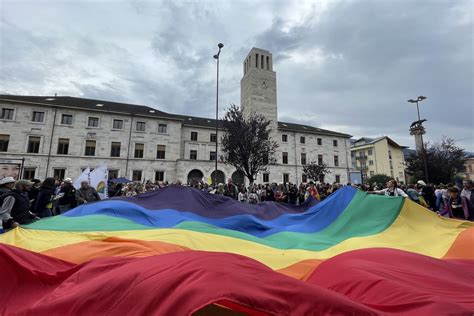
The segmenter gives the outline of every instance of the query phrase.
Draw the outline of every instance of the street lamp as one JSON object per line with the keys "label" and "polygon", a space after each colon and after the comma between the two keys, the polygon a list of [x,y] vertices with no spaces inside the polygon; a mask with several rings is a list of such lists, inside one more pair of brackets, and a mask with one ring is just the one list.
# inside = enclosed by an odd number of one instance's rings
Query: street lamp
{"label": "street lamp", "polygon": [[421,125],[422,124],[420,116],[419,108],[419,104],[418,103],[428,98],[425,96],[418,96],[417,100],[411,99],[410,99],[406,102],[412,103],[416,103],[417,108],[418,120],[418,125],[423,129],[420,133],[422,152],[422,154],[425,172],[425,178],[427,185],[429,181],[428,178],[428,174],[426,157],[426,153],[424,145],[423,137],[424,129]]}
{"label": "street lamp", "polygon": [[221,50],[224,46],[224,44],[220,43],[216,46],[218,46],[218,53],[213,56],[216,60],[217,62],[216,83],[216,123],[215,129],[216,127],[215,152],[215,168],[214,185],[218,184],[217,183],[217,172],[218,168],[217,164],[218,150],[218,114],[219,86],[219,59]]}

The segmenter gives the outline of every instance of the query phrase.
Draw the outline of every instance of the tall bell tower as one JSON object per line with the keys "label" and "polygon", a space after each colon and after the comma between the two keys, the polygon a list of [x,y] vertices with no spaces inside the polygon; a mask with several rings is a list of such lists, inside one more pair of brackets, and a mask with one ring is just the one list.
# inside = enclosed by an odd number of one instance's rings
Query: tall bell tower
{"label": "tall bell tower", "polygon": [[269,51],[253,47],[243,62],[243,77],[241,80],[241,106],[244,113],[255,113],[264,115],[271,122],[272,134],[276,136],[278,124],[277,117],[277,101],[276,78],[276,74],[273,70],[273,64],[272,55]]}

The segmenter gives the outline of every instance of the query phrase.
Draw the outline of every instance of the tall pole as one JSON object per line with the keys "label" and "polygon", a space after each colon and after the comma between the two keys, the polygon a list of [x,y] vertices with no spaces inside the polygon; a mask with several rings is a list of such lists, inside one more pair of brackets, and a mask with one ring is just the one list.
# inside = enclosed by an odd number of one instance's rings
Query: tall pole
{"label": "tall pole", "polygon": [[215,129],[216,127],[215,154],[215,162],[214,181],[214,185],[218,184],[217,183],[218,157],[218,118],[219,96],[219,60],[221,49],[225,46],[221,43],[219,43],[218,46],[218,53],[212,57],[217,60],[216,82],[216,124]]}
{"label": "tall pole", "polygon": [[[422,148],[422,156],[424,167],[425,180],[428,185],[429,182],[428,171],[427,167],[426,152],[424,144],[423,135],[423,129],[420,133],[421,144]],[[420,122],[421,121],[419,107],[419,102],[428,99],[424,96],[420,96],[415,100],[411,99],[407,101],[411,103],[416,103],[417,108],[418,122]],[[420,125],[423,128],[421,125],[421,122]]]}

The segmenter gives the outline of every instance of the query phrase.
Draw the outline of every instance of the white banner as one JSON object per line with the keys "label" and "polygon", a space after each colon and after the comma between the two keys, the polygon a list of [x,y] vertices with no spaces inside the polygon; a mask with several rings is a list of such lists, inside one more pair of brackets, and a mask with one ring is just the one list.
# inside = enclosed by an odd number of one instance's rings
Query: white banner
{"label": "white banner", "polygon": [[73,183],[73,185],[75,189],[79,189],[82,181],[87,181],[89,182],[90,169],[88,166],[81,174]]}
{"label": "white banner", "polygon": [[105,199],[109,196],[107,196],[108,188],[108,171],[107,166],[103,165],[96,168],[89,174],[90,184],[93,188],[95,188],[101,198],[101,199]]}

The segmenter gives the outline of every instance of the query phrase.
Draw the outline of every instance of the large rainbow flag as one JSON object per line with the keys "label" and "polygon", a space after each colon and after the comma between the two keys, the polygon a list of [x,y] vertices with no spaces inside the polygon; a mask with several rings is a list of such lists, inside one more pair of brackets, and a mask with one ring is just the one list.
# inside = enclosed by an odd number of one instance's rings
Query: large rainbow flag
{"label": "large rainbow flag", "polygon": [[442,315],[472,315],[474,311],[474,223],[442,218],[407,199],[372,195],[347,187],[341,188],[321,203],[309,202],[298,207],[268,202],[257,205],[243,204],[225,197],[215,196],[186,187],[169,187],[130,198],[115,198],[81,206],[59,216],[42,220],[0,235],[0,315],[187,315],[191,314],[316,315],[328,314],[345,315],[383,314]]}

